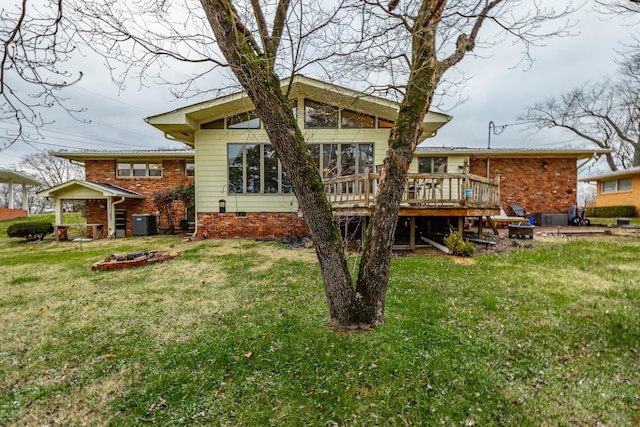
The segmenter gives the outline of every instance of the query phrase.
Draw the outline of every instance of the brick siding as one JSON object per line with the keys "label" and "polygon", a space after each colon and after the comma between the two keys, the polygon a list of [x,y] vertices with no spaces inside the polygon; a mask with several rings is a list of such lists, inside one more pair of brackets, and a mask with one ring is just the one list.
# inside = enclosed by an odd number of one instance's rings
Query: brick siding
{"label": "brick siding", "polygon": [[245,238],[280,239],[288,237],[300,236],[300,237],[309,235],[305,220],[299,217],[297,213],[286,212],[284,213],[262,213],[248,212],[246,217],[237,217],[235,213],[198,213],[198,219],[199,223],[198,228],[198,236],[214,238],[233,238],[238,237]]}
{"label": "brick siding", "polygon": [[[126,219],[126,236],[132,235],[132,215],[139,214],[156,214],[157,210],[153,205],[152,194],[158,191],[173,189],[182,183],[187,183],[189,179],[185,174],[185,159],[175,160],[162,160],[162,177],[135,177],[117,178],[116,173],[117,160],[85,160],[85,175],[87,181],[110,184],[147,196],[145,199],[127,199],[122,203],[116,204],[115,208],[127,210]],[[101,223],[107,225],[106,201],[100,200],[88,200],[86,210],[87,223]],[[175,207],[177,214],[176,228],[179,222],[184,216],[183,204],[177,200]],[[162,217],[159,225],[160,229],[168,227],[166,219]],[[149,160],[148,163],[158,163],[158,160]],[[146,161],[138,160],[142,163]]]}
{"label": "brick siding", "polygon": [[[495,158],[490,160],[490,178],[494,177],[499,172],[501,176],[500,190],[501,206],[507,214],[510,205],[516,203],[522,206],[528,214],[559,212],[566,213],[572,205],[576,204],[577,192],[577,162],[575,158]],[[486,177],[486,159],[470,159],[470,173]]]}
{"label": "brick siding", "polygon": [[0,208],[0,221],[10,220],[13,219],[26,217],[28,216],[28,212],[26,210],[18,209]]}

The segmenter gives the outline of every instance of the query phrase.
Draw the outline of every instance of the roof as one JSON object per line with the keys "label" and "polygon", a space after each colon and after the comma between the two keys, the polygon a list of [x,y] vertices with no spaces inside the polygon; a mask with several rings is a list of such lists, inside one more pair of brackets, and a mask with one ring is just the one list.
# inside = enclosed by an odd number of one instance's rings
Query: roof
{"label": "roof", "polygon": [[[145,118],[145,121],[165,133],[165,135],[192,145],[194,141],[194,134],[201,122],[214,120],[255,109],[254,104],[243,90],[228,95]],[[297,75],[292,78],[281,79],[281,88],[288,90],[289,99],[306,97],[330,103],[339,107],[345,108],[391,120],[395,120],[399,110],[399,103],[383,98],[309,78],[301,75]],[[438,129],[451,120],[451,116],[437,112],[429,111],[425,117],[423,123],[423,135],[429,136],[435,133]]]}
{"label": "roof", "polygon": [[617,171],[610,172],[585,178],[579,180],[583,182],[594,181],[599,181],[606,180],[610,178],[615,178],[628,177],[640,174],[640,165],[639,167],[635,167]]}
{"label": "roof", "polygon": [[50,152],[54,156],[80,162],[87,160],[127,159],[194,159],[194,150],[190,148],[188,149],[164,150],[99,150],[93,151],[89,150],[73,151],[62,151]]}
{"label": "roof", "polygon": [[454,155],[463,155],[478,158],[530,158],[551,157],[558,158],[560,157],[582,159],[600,156],[614,151],[613,150],[601,149],[584,149],[562,148],[490,148],[446,147],[418,147],[415,153],[417,156]]}
{"label": "roof", "polygon": [[114,185],[89,181],[76,180],[72,180],[35,194],[40,197],[54,197],[63,198],[67,197],[71,199],[89,199],[115,197],[120,197],[140,199],[144,199],[145,196],[135,192]]}
{"label": "roof", "polygon": [[44,184],[42,182],[29,176],[19,172],[7,169],[0,169],[0,182],[5,183],[12,182],[16,184],[23,184],[36,186]]}

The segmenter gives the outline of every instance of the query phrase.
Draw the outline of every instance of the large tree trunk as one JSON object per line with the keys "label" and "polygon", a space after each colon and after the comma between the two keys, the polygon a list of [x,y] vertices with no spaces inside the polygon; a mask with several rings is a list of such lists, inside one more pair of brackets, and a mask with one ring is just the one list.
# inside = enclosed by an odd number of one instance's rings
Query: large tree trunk
{"label": "large tree trunk", "polygon": [[356,288],[356,296],[362,299],[369,320],[373,326],[384,323],[384,309],[390,274],[390,267],[392,248],[401,200],[404,192],[409,166],[412,160],[420,134],[423,120],[430,106],[435,88],[441,73],[439,64],[436,59],[434,25],[429,24],[438,22],[444,3],[435,6],[425,0],[417,18],[424,22],[414,27],[418,30],[413,34],[413,62],[403,101],[389,139],[389,147],[382,171],[377,195],[363,246],[363,251]]}
{"label": "large tree trunk", "polygon": [[233,21],[234,14],[224,10],[219,4],[213,4],[206,0],[201,0],[219,45],[238,80],[256,107],[258,114],[263,122],[271,143],[274,148],[291,183],[310,232],[319,261],[332,324],[338,327],[349,327],[355,323],[354,291],[338,227],[331,210],[318,169],[306,145],[291,109],[290,102],[281,89],[279,78],[274,72],[271,58],[259,58],[254,52],[255,46],[251,46],[238,32],[237,21]]}

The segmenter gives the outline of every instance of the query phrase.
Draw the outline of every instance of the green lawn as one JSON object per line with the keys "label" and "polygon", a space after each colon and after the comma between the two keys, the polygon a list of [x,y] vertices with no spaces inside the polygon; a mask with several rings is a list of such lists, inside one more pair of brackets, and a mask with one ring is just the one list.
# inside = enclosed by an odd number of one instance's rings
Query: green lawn
{"label": "green lawn", "polygon": [[[532,241],[533,247],[496,255],[477,255],[470,261],[442,255],[419,255],[393,258],[386,324],[367,333],[336,333],[327,327],[328,316],[318,268],[312,250],[283,248],[274,243],[212,240],[185,243],[178,237],[133,238],[83,243],[45,241],[34,244],[7,238],[0,222],[0,425],[113,425],[320,426],[385,425],[516,426],[565,425],[637,426],[640,422],[640,241],[637,237],[553,238]],[[179,258],[166,263],[114,272],[92,272],[89,266],[110,253],[168,248],[182,252]]]}

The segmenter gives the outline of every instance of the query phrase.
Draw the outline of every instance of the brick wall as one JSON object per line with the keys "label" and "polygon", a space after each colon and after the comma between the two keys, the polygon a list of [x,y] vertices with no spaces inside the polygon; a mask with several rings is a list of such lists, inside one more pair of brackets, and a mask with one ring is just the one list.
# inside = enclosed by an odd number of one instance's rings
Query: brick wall
{"label": "brick wall", "polygon": [[[490,177],[493,178],[499,172],[501,176],[501,206],[508,214],[508,208],[511,204],[516,203],[524,207],[527,214],[532,214],[544,212],[568,212],[570,207],[575,204],[577,196],[577,159],[573,158],[496,158],[490,160]],[[486,177],[486,159],[470,159],[470,173]]]}
{"label": "brick wall", "polygon": [[0,221],[26,217],[28,216],[28,212],[26,210],[18,209],[0,208]]}
{"label": "brick wall", "polygon": [[[128,199],[124,202],[116,205],[116,209],[125,209],[127,213],[127,236],[132,235],[132,214],[156,214],[157,210],[153,205],[153,200],[151,196],[155,191],[170,190],[189,180],[185,174],[185,160],[162,160],[163,173],[161,178],[153,177],[135,177],[117,178],[116,173],[117,160],[85,160],[85,175],[87,181],[110,184],[147,196],[145,199]],[[87,200],[87,223],[100,223],[107,224],[106,209],[105,201],[95,200]],[[183,204],[177,201],[175,207],[177,214],[177,222],[174,226],[178,227],[179,221],[184,218]],[[164,228],[168,226],[166,219],[162,216],[159,227]],[[158,162],[156,159],[148,162]]]}
{"label": "brick wall", "polygon": [[246,217],[236,217],[236,213],[198,213],[198,219],[199,223],[198,228],[198,235],[214,238],[233,238],[237,237],[248,238],[268,238],[281,239],[286,237],[301,236],[307,236],[309,235],[306,223],[303,218],[299,218],[297,213],[260,213],[248,212]]}

